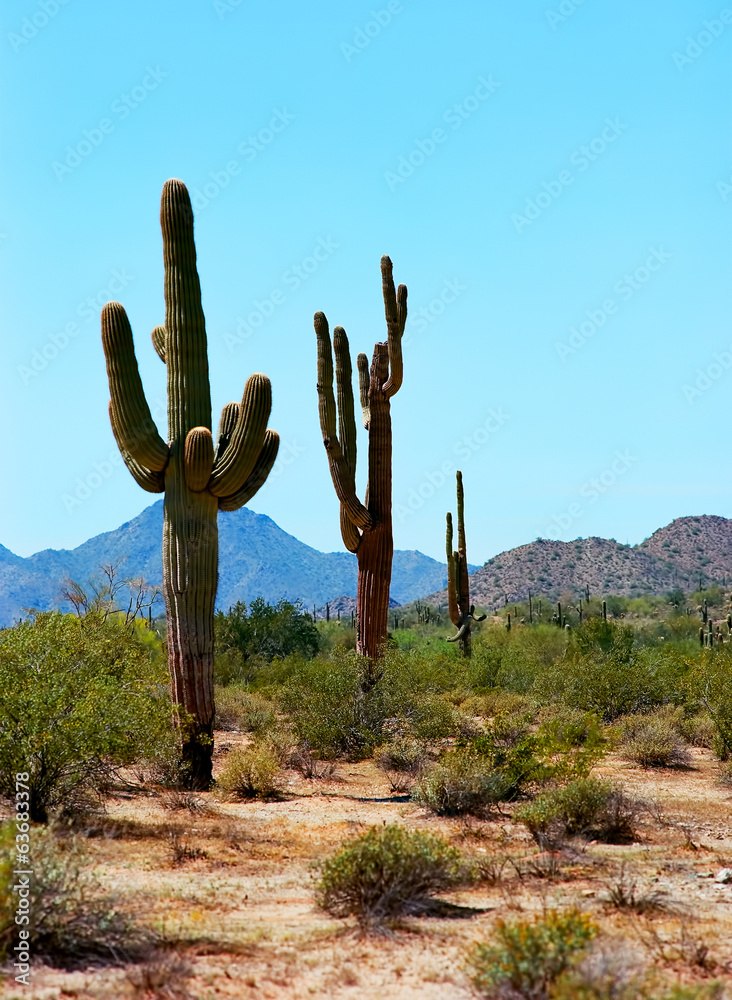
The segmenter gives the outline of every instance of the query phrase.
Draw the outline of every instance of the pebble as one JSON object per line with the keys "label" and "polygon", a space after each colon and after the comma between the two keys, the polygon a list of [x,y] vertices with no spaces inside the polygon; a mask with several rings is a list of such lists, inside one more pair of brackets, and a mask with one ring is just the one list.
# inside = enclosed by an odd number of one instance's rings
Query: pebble
{"label": "pebble", "polygon": [[726,884],[732,882],[732,868],[724,868],[719,871],[715,877],[715,881],[719,883]]}

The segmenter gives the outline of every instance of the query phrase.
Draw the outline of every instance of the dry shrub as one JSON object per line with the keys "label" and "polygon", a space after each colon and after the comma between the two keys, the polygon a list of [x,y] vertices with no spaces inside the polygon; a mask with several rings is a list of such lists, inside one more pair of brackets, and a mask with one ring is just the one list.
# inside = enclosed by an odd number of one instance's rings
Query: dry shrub
{"label": "dry shrub", "polygon": [[482,816],[490,814],[497,803],[506,797],[506,780],[503,775],[492,770],[486,757],[467,749],[451,751],[423,777],[417,781],[412,791],[412,798],[439,815],[452,816],[467,814]]}
{"label": "dry shrub", "polygon": [[687,745],[666,711],[642,716],[638,715],[625,718],[619,726],[619,735],[622,754],[624,758],[645,768],[687,768],[692,764],[692,758]]}
{"label": "dry shrub", "polygon": [[[118,900],[104,891],[93,873],[88,870],[88,862],[79,838],[67,835],[58,837],[54,828],[32,827],[31,834],[32,875],[30,879],[28,942],[32,955],[59,967],[74,968],[100,962],[117,963],[141,957],[149,952],[154,943],[154,934],[135,925],[131,918],[118,908]],[[13,873],[14,827],[7,823],[0,837],[0,948],[11,948],[16,929],[13,922],[19,899],[12,888],[20,877]]]}
{"label": "dry shrub", "polygon": [[381,827],[373,827],[324,862],[316,893],[317,903],[334,917],[355,916],[361,925],[376,928],[400,917],[429,912],[431,899],[435,894],[470,882],[472,877],[459,852],[438,835],[417,830],[411,831],[395,824]]}
{"label": "dry shrub", "polygon": [[277,790],[277,781],[282,769],[281,758],[269,742],[258,742],[247,747],[233,750],[228,756],[223,769],[217,780],[217,788],[224,796],[242,799],[273,797]]}
{"label": "dry shrub", "polygon": [[646,808],[644,803],[627,795],[622,788],[610,781],[588,777],[579,779],[564,786],[547,790],[530,803],[518,809],[513,816],[516,820],[525,824],[532,836],[543,850],[561,845],[570,836],[589,836],[608,843],[626,843],[634,840],[639,816]]}
{"label": "dry shrub", "polygon": [[251,732],[260,736],[277,724],[277,718],[273,705],[261,695],[233,685],[217,686],[215,690],[215,729],[228,731]]}

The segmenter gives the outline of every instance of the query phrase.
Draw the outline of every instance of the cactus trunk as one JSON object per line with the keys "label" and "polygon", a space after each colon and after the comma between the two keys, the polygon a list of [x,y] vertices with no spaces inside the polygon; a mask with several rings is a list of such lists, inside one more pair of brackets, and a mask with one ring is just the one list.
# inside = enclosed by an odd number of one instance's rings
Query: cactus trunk
{"label": "cactus trunk", "polygon": [[137,482],[150,492],[164,492],[163,578],[172,702],[180,709],[182,779],[190,788],[208,789],[211,779],[213,743],[213,618],[218,575],[217,510],[236,510],[249,500],[266,479],[277,454],[278,436],[265,428],[271,407],[271,392],[267,376],[253,375],[246,383],[242,403],[228,403],[222,414],[216,449],[211,434],[211,409],[205,324],[196,260],[191,203],[184,183],[172,179],[164,185],[161,208],[165,277],[165,325],[153,329],[152,344],[167,369],[169,442],[163,442],[153,423],[140,381],[129,322],[120,303],[108,303],[102,311],[102,334],[111,393],[110,418],[123,458]]}
{"label": "cactus trunk", "polygon": [[[368,659],[363,686],[368,691],[382,676],[378,664],[383,653],[388,633],[388,610],[393,552],[392,517],[392,442],[390,399],[400,389],[403,372],[401,342],[407,315],[407,289],[403,284],[395,291],[390,260],[385,255],[381,261],[382,283],[388,341],[375,344],[370,369],[365,354],[358,355],[360,398],[364,425],[369,435],[368,480],[365,503],[360,503],[355,490],[356,436],[350,352],[347,337],[342,327],[335,327],[332,350],[327,318],[320,312],[315,314],[314,323],[318,347],[318,388],[320,423],[332,479],[340,504],[340,526],[345,547],[357,555],[358,567],[357,603],[357,652]],[[337,407],[333,387],[333,352],[337,385]]]}

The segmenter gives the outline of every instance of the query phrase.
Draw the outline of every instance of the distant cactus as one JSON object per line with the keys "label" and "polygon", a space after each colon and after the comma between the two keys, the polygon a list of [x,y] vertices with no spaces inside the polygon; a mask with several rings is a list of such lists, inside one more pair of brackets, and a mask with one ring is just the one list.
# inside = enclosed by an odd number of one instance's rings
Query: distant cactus
{"label": "distant cactus", "polygon": [[605,600],[603,600],[602,603],[602,616],[604,621],[608,620],[607,619],[607,605]]}
{"label": "distant cactus", "polygon": [[337,408],[333,388],[333,356],[327,319],[321,311],[314,318],[318,349],[318,387],[320,424],[334,487],[340,503],[340,525],[344,546],[358,557],[357,606],[357,653],[368,658],[369,666],[363,685],[367,689],[377,682],[381,674],[377,664],[383,654],[387,638],[389,593],[393,558],[392,509],[392,435],[390,401],[402,385],[403,369],[401,341],[407,317],[407,288],[403,284],[395,291],[391,259],[384,255],[381,260],[382,287],[388,339],[375,345],[370,368],[366,354],[358,354],[358,370],[363,423],[369,435],[368,481],[365,504],[358,499],[355,483],[356,463],[356,436],[350,351],[345,330],[339,326],[334,329],[333,342],[337,388]]}
{"label": "distant cactus", "polygon": [[458,642],[462,655],[468,658],[471,654],[471,621],[479,622],[485,620],[486,615],[474,617],[474,605],[470,605],[469,581],[464,518],[464,491],[461,471],[457,470],[456,475],[457,494],[458,550],[453,551],[453,532],[452,515],[448,512],[446,516],[446,549],[448,576],[447,588],[449,617],[458,631],[456,635],[448,638],[449,642]]}
{"label": "distant cactus", "polygon": [[182,760],[186,782],[193,788],[208,788],[211,778],[214,707],[213,695],[214,609],[218,571],[217,511],[232,511],[244,505],[264,483],[276,457],[279,439],[276,433],[266,429],[271,406],[270,379],[259,373],[247,379],[242,401],[224,406],[216,443],[212,436],[206,333],[196,261],[191,203],[184,183],[171,179],[164,184],[161,207],[165,277],[165,324],[153,330],[153,345],[167,368],[169,430],[167,443],[161,438],[152,420],[139,375],[130,325],[122,304],[110,301],[102,311],[102,335],[111,396],[109,407],[112,428],[125,463],[138,484],[150,492],[164,492],[163,587],[167,619],[167,643],[173,702],[183,707]]}

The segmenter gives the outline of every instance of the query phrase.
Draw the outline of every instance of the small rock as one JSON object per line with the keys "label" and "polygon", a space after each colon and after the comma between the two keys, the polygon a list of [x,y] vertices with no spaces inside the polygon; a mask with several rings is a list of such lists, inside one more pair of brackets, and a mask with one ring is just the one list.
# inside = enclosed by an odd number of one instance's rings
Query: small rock
{"label": "small rock", "polygon": [[726,884],[732,882],[732,868],[724,868],[719,871],[715,877],[715,881],[719,883]]}

